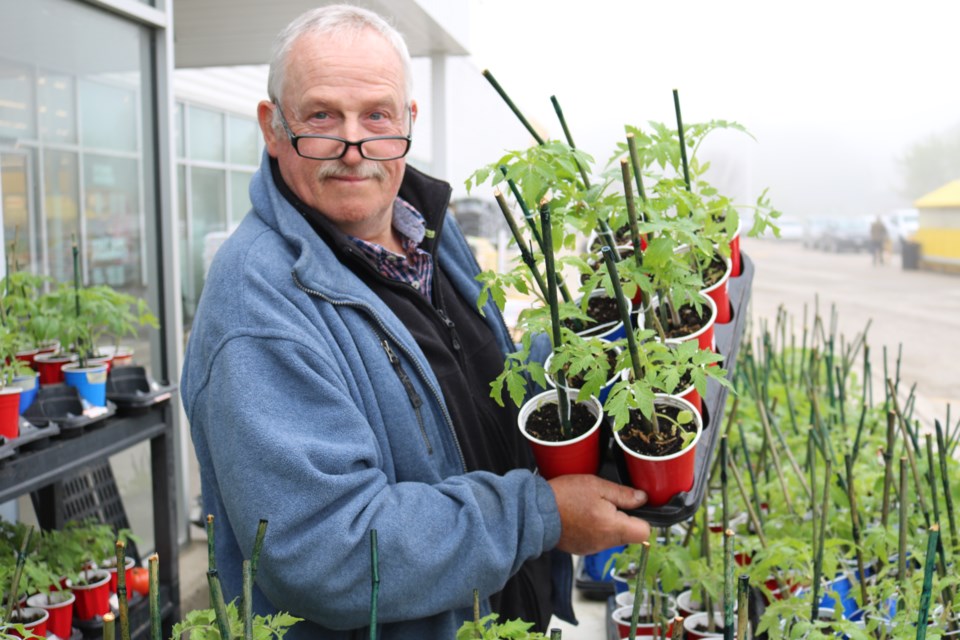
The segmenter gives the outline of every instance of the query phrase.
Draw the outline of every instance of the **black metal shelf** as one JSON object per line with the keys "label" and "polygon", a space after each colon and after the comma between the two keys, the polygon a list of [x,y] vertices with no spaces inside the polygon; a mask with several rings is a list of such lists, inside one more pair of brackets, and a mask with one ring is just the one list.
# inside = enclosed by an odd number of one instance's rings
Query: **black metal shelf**
{"label": "black metal shelf", "polygon": [[[15,455],[0,461],[0,503],[32,492],[40,527],[46,529],[62,528],[70,515],[65,506],[64,482],[94,466],[106,464],[109,457],[144,442],[150,442],[154,536],[156,551],[160,558],[160,582],[163,607],[164,637],[169,637],[173,622],[180,619],[179,562],[179,547],[176,528],[174,444],[172,407],[170,402],[160,402],[134,415],[118,415],[85,428],[81,434],[68,438],[51,438],[44,448],[20,451]],[[149,638],[149,628],[139,624],[134,637]]]}

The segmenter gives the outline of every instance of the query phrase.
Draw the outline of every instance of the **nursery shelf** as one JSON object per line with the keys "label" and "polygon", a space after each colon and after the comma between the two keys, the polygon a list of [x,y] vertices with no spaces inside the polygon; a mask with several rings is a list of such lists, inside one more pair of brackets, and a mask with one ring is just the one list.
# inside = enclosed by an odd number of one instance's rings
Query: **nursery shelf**
{"label": "nursery shelf", "polygon": [[[648,521],[652,526],[665,527],[687,520],[695,514],[706,494],[710,470],[723,425],[728,389],[710,379],[706,395],[703,399],[705,430],[696,448],[694,485],[691,490],[676,496],[668,503],[659,507],[641,508],[628,512]],[[715,339],[718,352],[724,357],[722,365],[727,371],[729,380],[733,380],[738,352],[748,319],[750,297],[754,272],[754,265],[747,255],[742,253],[742,271],[740,276],[729,280],[729,295],[733,316],[730,323],[715,325]],[[623,457],[615,443],[606,449],[600,475],[621,484],[630,484],[629,478]]]}
{"label": "nursery shelf", "polygon": [[[160,558],[160,579],[163,607],[164,637],[169,637],[172,622],[180,619],[178,546],[176,522],[173,418],[171,402],[157,403],[137,415],[109,417],[99,428],[89,430],[69,439],[52,438],[44,448],[21,451],[0,463],[0,504],[32,492],[40,526],[46,529],[61,528],[69,518],[65,500],[64,482],[94,466],[105,464],[110,456],[143,442],[150,442],[154,533],[156,550]],[[148,629],[140,628],[134,637],[148,638]]]}

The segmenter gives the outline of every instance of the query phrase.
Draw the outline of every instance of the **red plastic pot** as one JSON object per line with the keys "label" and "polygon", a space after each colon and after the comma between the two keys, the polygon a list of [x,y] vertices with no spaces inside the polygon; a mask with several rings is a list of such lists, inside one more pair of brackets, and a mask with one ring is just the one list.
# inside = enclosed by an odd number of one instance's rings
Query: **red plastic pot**
{"label": "red plastic pot", "polygon": [[62,366],[77,359],[75,354],[38,353],[34,360],[34,364],[40,375],[40,382],[41,386],[61,383],[65,380],[62,370]]}
{"label": "red plastic pot", "polygon": [[715,304],[717,309],[715,322],[721,324],[728,324],[732,319],[732,313],[729,295],[729,289],[728,285],[732,270],[732,261],[728,258],[726,261],[727,268],[720,280],[712,285],[702,290],[701,293],[705,294],[711,298]]}
{"label": "red plastic pot", "polygon": [[[715,615],[715,632],[706,632],[708,616],[707,612],[699,612],[684,618],[683,624],[686,640],[704,640],[714,638],[724,638],[724,623],[722,613],[719,617]],[[736,617],[734,616],[733,625],[735,631],[737,626]]]}
{"label": "red plastic pot", "polygon": [[[695,598],[694,590],[689,589],[677,594],[676,601],[678,614],[684,618],[688,618],[696,613],[704,611],[703,604]],[[713,609],[715,614],[721,621],[723,614],[723,602],[718,600],[713,602]],[[738,602],[734,601],[734,611],[737,611]],[[699,588],[697,591],[699,595]]]}
{"label": "red plastic pot", "polygon": [[14,439],[19,437],[19,413],[20,396],[22,389],[16,386],[11,386],[0,388],[0,436],[10,439]]}
{"label": "red plastic pot", "polygon": [[[43,639],[46,636],[49,616],[48,612],[40,608],[27,607],[19,609],[19,614],[16,612],[13,613],[9,622],[15,624],[19,623],[19,619],[23,617],[29,617],[40,616],[37,620],[24,624],[24,627],[29,633],[28,637],[38,636]],[[15,637],[24,638],[18,632],[12,629],[5,630]]]}
{"label": "red plastic pot", "polygon": [[587,407],[597,420],[588,431],[575,439],[561,442],[549,442],[538,439],[528,434],[525,428],[527,418],[536,410],[545,404],[557,405],[557,390],[550,390],[541,393],[528,400],[520,409],[518,424],[521,432],[530,444],[541,475],[548,480],[561,475],[574,474],[596,474],[599,468],[600,459],[599,450],[600,436],[599,429],[603,415],[602,407],[596,397],[591,397]]}
{"label": "red plastic pot", "polygon": [[730,250],[730,259],[732,267],[732,277],[739,277],[742,273],[742,262],[740,246],[740,228],[739,226],[729,244]]}
{"label": "red plastic pot", "polygon": [[[125,582],[128,601],[132,598],[133,589],[131,589],[132,571],[136,563],[134,558],[127,556],[125,559]],[[112,595],[118,592],[118,580],[116,566],[105,566],[102,562],[99,567],[109,572],[110,576],[109,588]],[[114,563],[116,559],[111,559]]]}
{"label": "red plastic pot", "polygon": [[63,639],[69,638],[72,634],[73,611],[75,600],[74,594],[68,590],[45,593],[39,593],[29,597],[26,602],[28,606],[45,610],[48,614],[47,628],[50,632]]}
{"label": "red plastic pot", "polygon": [[75,605],[75,616],[82,621],[86,621],[102,615],[110,611],[109,599],[110,595],[110,574],[104,570],[86,570],[81,573],[89,584],[83,585],[69,584],[76,598]]}
{"label": "red plastic pot", "polygon": [[[617,608],[610,614],[617,629],[619,638],[629,638],[633,607],[632,602],[630,605]],[[650,638],[661,637],[661,626],[650,622],[638,622],[636,629],[636,638]],[[677,614],[675,603],[671,597],[667,607],[667,621],[666,638],[671,636],[673,625],[673,621]],[[640,602],[640,618],[649,619],[649,608],[647,602]]]}
{"label": "red plastic pot", "polygon": [[15,354],[15,358],[26,363],[32,367],[34,367],[34,360],[36,356],[40,351],[39,349],[32,349],[18,352]]}
{"label": "red plastic pot", "polygon": [[[696,339],[701,349],[710,350],[716,352],[716,345],[714,327],[717,315],[716,303],[708,296],[701,293],[701,302],[710,310],[709,320],[696,332],[687,335],[671,337],[671,340],[680,341],[684,341]],[[654,300],[654,306],[659,302]]]}
{"label": "red plastic pot", "polygon": [[664,394],[656,394],[655,406],[665,404],[691,411],[697,426],[696,436],[692,442],[683,450],[668,456],[654,457],[635,452],[624,445],[618,432],[614,433],[615,440],[624,453],[628,472],[633,486],[644,491],[648,497],[647,506],[661,506],[667,503],[676,495],[693,488],[694,478],[696,446],[703,432],[703,424],[701,415],[692,404],[681,398]]}

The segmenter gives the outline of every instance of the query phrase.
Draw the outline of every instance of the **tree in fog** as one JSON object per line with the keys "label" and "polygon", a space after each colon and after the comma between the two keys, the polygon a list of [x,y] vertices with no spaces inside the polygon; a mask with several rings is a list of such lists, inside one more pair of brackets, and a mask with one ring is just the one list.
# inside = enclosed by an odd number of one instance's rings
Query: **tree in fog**
{"label": "tree in fog", "polygon": [[912,201],[936,189],[953,180],[960,179],[960,123],[942,133],[931,135],[909,147],[899,160],[903,181],[901,194]]}

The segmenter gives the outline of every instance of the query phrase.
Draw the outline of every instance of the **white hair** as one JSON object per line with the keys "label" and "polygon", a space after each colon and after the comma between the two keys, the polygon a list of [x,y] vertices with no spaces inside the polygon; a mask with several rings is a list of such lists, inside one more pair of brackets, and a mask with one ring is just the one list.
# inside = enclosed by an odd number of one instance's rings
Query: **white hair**
{"label": "white hair", "polygon": [[[410,55],[406,44],[401,34],[381,16],[367,9],[345,4],[335,4],[310,10],[302,14],[290,23],[280,32],[275,40],[269,65],[268,84],[268,95],[272,102],[279,104],[283,91],[289,52],[296,40],[305,35],[310,34],[342,38],[355,38],[368,29],[376,30],[396,51],[401,61],[404,75],[405,102],[409,101],[413,87]],[[274,110],[274,128],[281,129],[279,114]]]}

